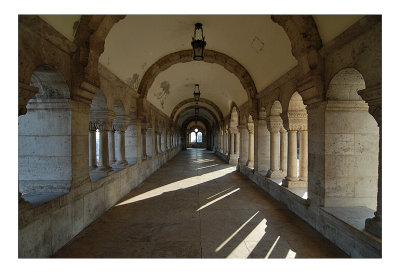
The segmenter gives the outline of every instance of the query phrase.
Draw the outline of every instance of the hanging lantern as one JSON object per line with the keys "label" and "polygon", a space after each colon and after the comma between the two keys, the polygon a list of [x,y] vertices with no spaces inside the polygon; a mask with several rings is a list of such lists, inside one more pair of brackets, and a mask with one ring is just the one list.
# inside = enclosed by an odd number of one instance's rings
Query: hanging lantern
{"label": "hanging lantern", "polygon": [[198,104],[200,96],[199,84],[195,84],[195,87],[193,95],[194,95],[194,99],[196,103],[197,104]]}
{"label": "hanging lantern", "polygon": [[204,52],[206,44],[204,35],[203,34],[202,24],[200,23],[196,23],[195,26],[194,33],[194,37],[193,35],[191,44],[193,49],[193,60],[199,61],[204,60]]}

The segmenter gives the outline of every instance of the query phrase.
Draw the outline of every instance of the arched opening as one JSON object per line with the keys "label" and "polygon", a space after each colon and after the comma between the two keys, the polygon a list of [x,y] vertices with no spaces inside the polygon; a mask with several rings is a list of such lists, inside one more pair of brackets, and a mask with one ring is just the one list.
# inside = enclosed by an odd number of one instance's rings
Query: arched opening
{"label": "arched opening", "polygon": [[110,165],[114,170],[118,171],[124,169],[128,164],[125,158],[125,133],[128,121],[128,117],[125,113],[124,106],[120,99],[114,101],[114,106],[113,110],[115,115],[114,120],[113,118],[112,128],[109,132],[109,143]]}
{"label": "arched opening", "polygon": [[269,119],[267,124],[270,132],[270,168],[267,174],[267,176],[273,179],[278,179],[279,183],[281,183],[283,178],[287,176],[287,132],[283,125],[283,121],[281,117],[282,111],[282,107],[280,102],[277,99],[271,106]]}
{"label": "arched opening", "polygon": [[[378,162],[379,146],[379,129],[375,120],[368,112],[368,106],[356,92],[365,88],[365,83],[361,74],[356,70],[352,68],[347,68],[338,72],[332,79],[329,84],[327,91],[327,104],[325,116],[325,207],[368,207],[372,217],[376,208],[377,202]],[[358,215],[367,214],[368,210],[362,210]]]}
{"label": "arched opening", "polygon": [[28,101],[26,114],[19,116],[18,123],[18,172],[19,190],[24,200],[35,205],[39,205],[69,192],[72,178],[71,145],[71,109],[69,100],[70,96],[70,92],[65,80],[61,73],[52,67],[43,65],[36,68],[31,76],[30,85],[35,87],[39,90],[35,97]]}
{"label": "arched opening", "polygon": [[90,105],[89,120],[89,171],[90,177],[93,182],[107,176],[112,170],[110,166],[110,158],[114,158],[114,153],[108,149],[113,146],[113,143],[110,143],[110,138],[113,142],[115,139],[110,137],[111,123],[111,118],[113,117],[113,113],[108,110],[106,97],[101,90],[98,90]]}
{"label": "arched opening", "polygon": [[287,175],[282,185],[292,188],[303,188],[307,192],[308,180],[308,137],[307,114],[306,107],[303,102],[302,98],[298,92],[294,92],[289,102],[287,115],[288,121],[287,144]]}

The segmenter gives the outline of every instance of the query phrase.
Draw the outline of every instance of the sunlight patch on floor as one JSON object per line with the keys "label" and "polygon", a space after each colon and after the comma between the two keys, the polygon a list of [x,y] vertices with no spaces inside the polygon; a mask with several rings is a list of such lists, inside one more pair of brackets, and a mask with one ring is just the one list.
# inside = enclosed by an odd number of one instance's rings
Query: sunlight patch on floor
{"label": "sunlight patch on floor", "polygon": [[[234,258],[238,257],[243,258],[247,258],[249,255],[249,253],[245,253],[243,250],[242,252],[243,246],[246,247],[245,241],[248,241],[259,242],[264,235],[265,233],[265,228],[267,227],[266,223],[267,221],[264,217],[257,225],[246,237],[227,257],[228,258]],[[251,249],[247,248],[250,252],[250,254],[253,250],[255,246]]]}
{"label": "sunlight patch on floor", "polygon": [[222,243],[215,249],[215,252],[217,252],[223,248],[231,239],[251,221],[259,212],[258,210],[253,216],[252,216],[244,223],[233,233]]}
{"label": "sunlight patch on floor", "polygon": [[205,208],[222,199],[238,191],[239,190],[241,189],[239,188],[236,189],[219,197],[213,200],[202,206],[198,209],[196,210],[199,211]]}
{"label": "sunlight patch on floor", "polygon": [[278,236],[268,252],[265,257],[265,258],[269,258],[269,257],[271,254],[277,243],[280,238],[280,236]]}
{"label": "sunlight patch on floor", "polygon": [[210,165],[202,167],[197,168],[197,170],[208,168],[217,166],[220,164],[212,164],[214,165]]}
{"label": "sunlight patch on floor", "polygon": [[295,252],[290,249],[289,248],[287,255],[286,254],[286,259],[294,259],[296,255],[296,252]]}
{"label": "sunlight patch on floor", "polygon": [[230,167],[211,172],[198,176],[194,176],[165,185],[131,198],[116,205],[119,206],[128,204],[136,202],[155,197],[168,192],[175,191],[188,188],[205,183],[211,180],[222,177],[226,175],[235,171],[235,167]]}
{"label": "sunlight patch on floor", "polygon": [[220,194],[233,188],[235,187],[233,186],[230,187],[222,191],[207,198],[208,199],[210,199]]}

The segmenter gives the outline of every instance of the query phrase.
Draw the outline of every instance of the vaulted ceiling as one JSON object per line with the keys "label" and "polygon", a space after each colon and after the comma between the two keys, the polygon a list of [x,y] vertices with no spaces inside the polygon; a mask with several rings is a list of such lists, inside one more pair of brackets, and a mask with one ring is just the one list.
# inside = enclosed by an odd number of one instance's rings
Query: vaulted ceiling
{"label": "vaulted ceiling", "polygon": [[[148,68],[162,57],[174,52],[190,49],[195,23],[201,22],[203,26],[207,49],[222,53],[232,58],[241,64],[250,75],[258,92],[262,90],[296,65],[298,64],[291,52],[291,45],[288,37],[282,27],[272,21],[270,15],[129,15],[113,26],[106,39],[103,53],[99,61],[124,82],[129,83],[136,78],[140,81]],[[193,98],[194,83],[200,84],[201,97],[212,101],[223,115],[228,115],[233,102],[239,106],[247,101],[248,96],[237,77],[219,64],[193,61],[191,62],[174,64],[157,75],[147,94],[147,100],[167,115],[170,116],[175,106],[186,99]],[[323,44],[327,43],[363,16],[357,15],[314,15],[314,19],[317,25]],[[75,15],[40,15],[43,19],[70,40],[73,41],[75,30],[81,16]],[[183,124],[187,119],[194,115],[194,110],[189,106],[193,104],[183,104],[174,116],[179,118],[179,124]],[[210,110],[200,111],[201,115],[213,124],[213,115],[219,117],[217,111],[205,103],[201,106]]]}

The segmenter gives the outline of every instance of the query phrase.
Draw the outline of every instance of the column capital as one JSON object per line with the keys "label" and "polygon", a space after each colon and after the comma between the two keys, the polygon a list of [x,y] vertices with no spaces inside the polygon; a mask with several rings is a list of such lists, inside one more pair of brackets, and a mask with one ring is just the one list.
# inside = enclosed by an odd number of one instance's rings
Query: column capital
{"label": "column capital", "polygon": [[112,125],[112,129],[116,131],[125,131],[129,123],[129,117],[126,115],[117,115],[114,119]]}
{"label": "column capital", "polygon": [[254,134],[255,132],[254,123],[248,123],[247,127],[250,134]]}
{"label": "column capital", "polygon": [[33,98],[38,91],[38,88],[19,82],[18,85],[18,104],[19,106],[18,115],[21,115],[26,114],[27,111],[26,106],[29,100],[29,99]]}
{"label": "column capital", "polygon": [[291,110],[287,113],[288,119],[288,131],[303,131],[307,130],[307,111],[303,110]]}
{"label": "column capital", "polygon": [[94,121],[89,121],[89,131],[96,131],[96,126]]}
{"label": "column capital", "polygon": [[98,129],[102,131],[105,130],[110,130],[112,125],[112,120],[114,119],[115,115],[113,111],[107,110],[94,110],[89,112],[89,121],[94,122],[95,126],[96,124],[96,129]]}
{"label": "column capital", "polygon": [[279,132],[281,129],[283,125],[283,124],[282,120],[280,116],[271,115],[270,117],[269,115],[269,122],[267,122],[268,128],[271,132]]}

